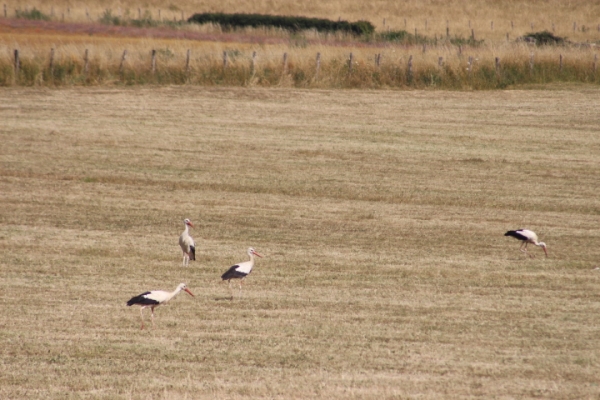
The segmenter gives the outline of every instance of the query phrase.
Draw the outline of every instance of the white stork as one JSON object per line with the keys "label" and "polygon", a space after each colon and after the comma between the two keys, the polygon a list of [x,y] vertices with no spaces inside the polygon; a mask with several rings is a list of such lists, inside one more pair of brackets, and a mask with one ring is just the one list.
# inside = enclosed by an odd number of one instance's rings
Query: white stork
{"label": "white stork", "polygon": [[536,233],[530,230],[524,229],[519,229],[517,230],[507,231],[504,236],[510,236],[515,238],[521,241],[520,251],[521,251],[531,257],[535,257],[527,252],[527,246],[529,242],[537,246],[540,246],[544,251],[547,258],[548,255],[546,245],[544,242],[539,242],[538,237]]}
{"label": "white stork", "polygon": [[246,253],[250,256],[250,260],[245,262],[239,263],[230,267],[225,273],[221,276],[222,280],[227,280],[229,283],[229,288],[231,292],[231,297],[233,300],[233,290],[231,286],[231,279],[240,279],[239,286],[239,292],[241,297],[242,288],[242,284],[245,277],[250,274],[253,268],[254,264],[254,256],[263,257],[255,251],[251,246]]}
{"label": "white stork", "polygon": [[142,306],[140,310],[142,323],[141,329],[144,329],[143,309],[150,307],[151,309],[151,314],[152,324],[154,327],[154,309],[159,306],[167,303],[178,294],[182,290],[194,297],[191,291],[187,287],[185,283],[181,283],[173,292],[159,291],[161,290],[152,291],[148,291],[132,298],[127,302],[127,306],[138,305]]}
{"label": "white stork", "polygon": [[195,241],[189,233],[189,227],[194,227],[192,223],[189,219],[184,219],[184,224],[185,228],[179,238],[179,243],[181,248],[183,252],[183,267],[188,266],[190,260],[195,260]]}

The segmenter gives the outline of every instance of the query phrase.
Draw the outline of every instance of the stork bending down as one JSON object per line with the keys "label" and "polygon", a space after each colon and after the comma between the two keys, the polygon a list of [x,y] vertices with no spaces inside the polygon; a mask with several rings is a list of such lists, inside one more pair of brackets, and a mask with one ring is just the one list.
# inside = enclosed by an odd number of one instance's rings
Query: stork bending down
{"label": "stork bending down", "polygon": [[536,233],[530,230],[524,229],[519,229],[506,232],[504,236],[510,236],[515,238],[521,241],[520,251],[533,258],[535,256],[528,253],[527,248],[527,244],[531,243],[542,248],[547,258],[548,255],[546,244],[538,241],[538,237]]}

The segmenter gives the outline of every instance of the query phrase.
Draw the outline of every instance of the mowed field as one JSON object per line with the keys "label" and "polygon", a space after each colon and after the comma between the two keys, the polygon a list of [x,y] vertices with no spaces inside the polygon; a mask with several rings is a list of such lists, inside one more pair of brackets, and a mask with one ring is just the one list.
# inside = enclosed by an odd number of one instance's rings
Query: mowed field
{"label": "mowed field", "polygon": [[[0,91],[0,276],[2,362],[0,366],[0,399],[13,399],[394,398],[514,398],[597,399],[600,395],[600,270],[600,157],[600,90],[583,86],[494,92],[350,91],[181,87],[31,89],[6,87]],[[156,311],[156,327],[140,331],[140,309],[124,305],[130,297],[152,289],[172,290],[184,281],[196,297],[183,293]],[[263,255],[245,284],[242,298],[232,299],[220,275],[232,264],[245,260],[249,245]],[[532,259],[518,251],[519,242],[503,235],[508,229],[532,228],[548,246],[549,257],[532,245]],[[184,268],[177,240],[186,217],[194,221],[198,260]]]}

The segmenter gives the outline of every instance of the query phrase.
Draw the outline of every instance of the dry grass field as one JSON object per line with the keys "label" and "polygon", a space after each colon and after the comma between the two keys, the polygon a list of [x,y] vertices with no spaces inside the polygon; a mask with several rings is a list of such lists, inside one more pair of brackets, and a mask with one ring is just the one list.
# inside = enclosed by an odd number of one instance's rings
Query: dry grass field
{"label": "dry grass field", "polygon": [[251,13],[264,13],[282,15],[295,15],[336,20],[340,18],[349,21],[368,20],[375,25],[378,31],[389,29],[398,30],[418,31],[427,36],[445,36],[447,27],[454,36],[470,37],[472,28],[479,37],[491,41],[504,41],[507,32],[513,37],[532,31],[553,30],[557,35],[566,36],[575,41],[597,40],[600,36],[599,21],[600,5],[597,1],[579,0],[542,0],[525,2],[518,0],[412,0],[405,1],[385,0],[362,2],[352,0],[306,0],[300,1],[284,0],[181,0],[170,2],[159,0],[105,0],[93,2],[81,0],[4,0],[1,4],[6,5],[7,16],[13,16],[16,10],[30,10],[34,7],[56,20],[83,22],[96,21],[109,9],[113,15],[125,18],[149,17],[155,20],[179,20],[200,12]]}
{"label": "dry grass field", "polygon": [[[600,301],[600,214],[600,90],[577,86],[496,92],[345,91],[233,88],[164,87],[35,89],[13,87],[0,90],[0,281],[2,362],[0,366],[0,399],[71,399],[344,398],[379,399],[496,398],[597,399],[600,395]],[[139,309],[124,305],[129,298],[150,289],[172,290],[183,281],[197,297],[183,293],[156,311],[156,328],[140,331]],[[242,298],[232,299],[220,275],[233,263],[245,260],[249,245],[264,255],[248,278]],[[531,260],[518,251],[518,241],[503,236],[505,230],[530,227],[548,244],[549,258],[535,246]],[[177,240],[187,216],[196,224],[197,260],[184,269]]]}

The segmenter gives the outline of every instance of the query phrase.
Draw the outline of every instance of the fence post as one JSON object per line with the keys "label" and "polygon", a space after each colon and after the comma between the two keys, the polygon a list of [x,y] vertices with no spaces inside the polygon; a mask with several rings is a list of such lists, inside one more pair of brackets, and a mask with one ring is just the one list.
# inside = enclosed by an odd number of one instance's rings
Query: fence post
{"label": "fence post", "polygon": [[410,55],[408,60],[407,67],[407,74],[406,79],[407,77],[407,83],[413,82],[412,81],[413,75],[413,71],[412,66],[413,68],[412,60],[413,62],[413,57],[414,56]]}
{"label": "fence post", "polygon": [[119,68],[119,73],[122,77],[124,71],[124,67],[125,61],[126,60],[127,50],[123,50],[125,51],[123,52]]}
{"label": "fence post", "polygon": [[186,75],[189,75],[190,69],[190,59],[191,51],[189,48],[186,53],[186,60],[185,71]]}
{"label": "fence post", "polygon": [[287,72],[288,56],[287,52],[284,52],[283,57],[283,63],[282,74],[282,78]]}
{"label": "fence post", "polygon": [[253,51],[252,55],[251,68],[251,76],[254,76],[256,72],[256,58],[257,54],[256,51]]}
{"label": "fence post", "polygon": [[319,51],[316,56],[316,64],[315,77],[315,81],[318,80],[319,71],[320,71],[321,58],[321,54]]}
{"label": "fence post", "polygon": [[500,61],[499,57],[495,57],[495,68],[497,77],[500,78]]}
{"label": "fence post", "polygon": [[530,73],[533,73],[534,67],[534,53],[531,53],[530,56]]}
{"label": "fence post", "polygon": [[559,70],[562,74],[563,68],[563,56],[561,53],[559,56]]}
{"label": "fence post", "polygon": [[475,42],[475,38],[474,29],[471,29],[471,38],[473,42]]}
{"label": "fence post", "polygon": [[225,51],[223,51],[223,71],[225,71],[227,67],[228,60],[227,59],[227,52]]}
{"label": "fence post", "polygon": [[471,79],[472,74],[472,70],[473,58],[474,57],[470,56],[468,58],[468,65],[467,69],[468,73],[468,78]]}
{"label": "fence post", "polygon": [[153,75],[155,74],[156,70],[156,51],[157,50],[153,49],[151,55],[151,71]]}
{"label": "fence post", "polygon": [[352,70],[353,55],[354,54],[350,53],[348,63],[348,74],[350,74]]}
{"label": "fence post", "polygon": [[7,6],[8,5],[4,4],[4,18],[7,18]]}
{"label": "fence post", "polygon": [[89,60],[89,56],[88,49],[85,49],[84,58],[84,74],[87,78],[88,68]]}
{"label": "fence post", "polygon": [[594,75],[597,71],[597,65],[598,55],[596,54],[595,53],[593,65],[593,69]]}
{"label": "fence post", "polygon": [[49,78],[51,79],[53,78],[54,66],[54,59],[55,49],[53,48],[52,47],[50,52],[49,67]]}
{"label": "fence post", "polygon": [[378,69],[380,66],[381,57],[381,53],[379,53],[375,55],[375,64]]}
{"label": "fence post", "polygon": [[14,51],[14,64],[15,76],[15,80],[18,79],[18,78],[20,67],[19,51],[20,50],[16,49]]}

